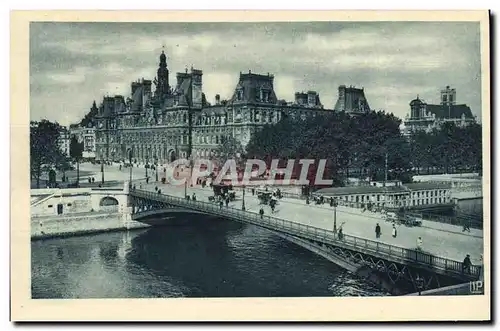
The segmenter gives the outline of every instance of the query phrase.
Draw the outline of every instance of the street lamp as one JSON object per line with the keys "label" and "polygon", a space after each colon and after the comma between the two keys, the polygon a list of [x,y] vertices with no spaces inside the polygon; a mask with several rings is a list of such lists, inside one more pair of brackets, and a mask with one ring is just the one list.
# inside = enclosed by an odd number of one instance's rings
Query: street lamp
{"label": "street lamp", "polygon": [[128,152],[129,159],[130,175],[129,185],[131,186],[132,184],[132,167],[133,169],[132,164],[132,149],[129,149],[129,154]]}
{"label": "street lamp", "polygon": [[101,158],[101,176],[102,174],[101,181],[103,185],[104,183],[104,161],[102,157]]}
{"label": "street lamp", "polygon": [[243,190],[243,194],[242,207],[242,211],[245,211],[246,210],[245,203],[245,185],[242,186]]}
{"label": "street lamp", "polygon": [[145,175],[147,179],[148,177],[148,166],[149,168],[148,161],[149,157],[147,155],[146,157],[145,171]]}
{"label": "street lamp", "polygon": [[155,173],[156,171],[155,177],[157,183],[158,181],[158,167],[157,156],[155,156]]}
{"label": "street lamp", "polygon": [[185,188],[184,193],[185,199],[187,196],[187,187],[188,179],[191,180],[192,176],[193,170],[192,170],[194,162],[192,157],[191,155],[188,157],[190,170],[190,175],[185,181]]}
{"label": "street lamp", "polygon": [[336,196],[333,201],[334,213],[334,226],[333,231],[335,235],[337,233],[337,229],[336,214],[337,216],[336,209],[338,204],[337,200]]}

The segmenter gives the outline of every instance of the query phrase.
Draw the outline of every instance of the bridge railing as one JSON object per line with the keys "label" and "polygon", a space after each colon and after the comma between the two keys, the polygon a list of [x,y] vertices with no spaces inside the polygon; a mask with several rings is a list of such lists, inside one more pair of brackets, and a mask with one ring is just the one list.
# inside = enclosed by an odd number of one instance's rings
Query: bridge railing
{"label": "bridge railing", "polygon": [[221,207],[218,204],[207,202],[189,200],[177,197],[155,193],[150,191],[136,190],[131,193],[137,197],[160,201],[203,212],[228,217],[270,229],[284,232],[306,238],[367,253],[371,253],[377,256],[384,257],[390,260],[398,259],[414,265],[418,265],[429,268],[439,269],[453,274],[470,278],[479,278],[480,270],[480,266],[471,266],[465,275],[462,262],[436,256],[420,251],[387,244],[359,237],[344,234],[341,238],[332,231],[300,223],[269,216],[262,216],[256,213],[229,207]]}

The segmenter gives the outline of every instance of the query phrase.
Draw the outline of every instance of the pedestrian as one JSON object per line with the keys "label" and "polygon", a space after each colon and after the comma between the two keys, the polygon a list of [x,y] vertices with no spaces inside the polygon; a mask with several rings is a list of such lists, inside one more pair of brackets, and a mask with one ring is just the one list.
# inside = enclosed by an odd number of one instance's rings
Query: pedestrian
{"label": "pedestrian", "polygon": [[259,213],[262,220],[264,213],[264,212],[263,208],[261,207],[259,211]]}
{"label": "pedestrian", "polygon": [[122,169],[122,165],[120,163],[119,168],[120,172]]}
{"label": "pedestrian", "polygon": [[334,205],[334,201],[332,196],[330,199],[330,206],[333,207]]}
{"label": "pedestrian", "polygon": [[161,189],[159,189],[158,192],[158,194],[161,194]]}
{"label": "pedestrian", "polygon": [[95,178],[93,176],[92,178],[92,183],[96,182],[95,181]]}
{"label": "pedestrian", "polygon": [[253,197],[255,194],[255,188],[253,188],[251,189],[252,195]]}
{"label": "pedestrian", "polygon": [[134,183],[133,188],[134,192],[136,189],[136,185]]}
{"label": "pedestrian", "polygon": [[225,201],[226,205],[227,208],[229,204],[229,198],[227,197]]}
{"label": "pedestrian", "polygon": [[89,184],[90,183],[92,182],[91,177],[88,178],[88,179]]}
{"label": "pedestrian", "polygon": [[470,231],[470,226],[468,221],[466,220],[464,220],[463,228],[462,232],[468,231],[469,233]]}
{"label": "pedestrian", "polygon": [[380,238],[381,234],[381,228],[379,224],[380,223],[377,223],[375,228],[376,238]]}
{"label": "pedestrian", "polygon": [[341,240],[343,239],[343,230],[341,226],[338,231],[338,239]]}
{"label": "pedestrian", "polygon": [[219,206],[221,210],[223,206],[223,204],[222,199],[221,201],[220,199]]}
{"label": "pedestrian", "polygon": [[417,242],[417,250],[421,251],[422,250],[423,242],[422,238],[420,237],[418,237]]}
{"label": "pedestrian", "polygon": [[397,230],[395,226],[395,224],[393,224],[392,231],[392,237],[395,238],[397,237]]}
{"label": "pedestrian", "polygon": [[196,195],[194,192],[192,195],[192,200],[195,201],[196,201]]}
{"label": "pedestrian", "polygon": [[149,182],[149,177],[146,177],[146,184],[150,183]]}
{"label": "pedestrian", "polygon": [[158,191],[158,187],[156,185],[155,187],[155,191]]}
{"label": "pedestrian", "polygon": [[465,272],[470,273],[471,268],[472,264],[470,259],[470,255],[468,253],[464,259],[462,267],[462,272]]}

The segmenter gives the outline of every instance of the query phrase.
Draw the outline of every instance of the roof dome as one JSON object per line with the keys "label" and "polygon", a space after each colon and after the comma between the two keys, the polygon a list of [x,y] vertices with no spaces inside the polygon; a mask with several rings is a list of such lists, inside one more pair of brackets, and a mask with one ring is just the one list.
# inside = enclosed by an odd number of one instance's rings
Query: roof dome
{"label": "roof dome", "polygon": [[413,100],[410,102],[410,106],[419,105],[423,103],[422,100],[421,101],[417,95],[417,98]]}

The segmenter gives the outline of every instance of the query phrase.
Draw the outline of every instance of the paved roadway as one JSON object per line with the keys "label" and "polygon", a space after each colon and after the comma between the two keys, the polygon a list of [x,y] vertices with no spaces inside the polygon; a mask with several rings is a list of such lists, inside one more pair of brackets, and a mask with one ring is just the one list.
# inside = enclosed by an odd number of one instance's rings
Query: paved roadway
{"label": "paved roadway", "polygon": [[[455,225],[425,221],[422,227],[415,227],[397,226],[397,238],[392,238],[392,224],[383,220],[379,214],[368,212],[364,213],[357,209],[340,206],[337,209],[337,228],[342,225],[344,234],[355,236],[411,249],[415,249],[417,237],[421,236],[423,241],[423,250],[434,255],[459,261],[463,260],[466,254],[470,254],[473,264],[480,263],[480,257],[483,252],[483,243],[482,230],[476,229],[463,233],[461,227]],[[282,198],[272,216],[333,231],[333,208],[328,205],[306,205],[304,200]],[[154,191],[155,186],[161,189],[162,193],[182,197],[184,196],[184,186],[176,186],[155,182],[154,173],[147,186],[144,180],[145,174],[144,168],[133,168],[133,178],[138,180],[135,184],[137,188]],[[111,180],[129,180],[129,169],[119,171],[117,167],[107,167],[107,177]],[[188,187],[187,191],[189,195],[196,193],[198,201],[208,201],[208,197],[214,194],[210,188]],[[246,211],[258,213],[260,207],[258,199],[247,189],[245,196]],[[242,200],[242,192],[237,191],[237,200],[230,203],[230,207],[241,208]],[[375,239],[375,226],[377,222],[381,225],[381,238]],[[85,164],[83,169],[91,171],[95,168],[100,172],[100,167]],[[269,206],[264,206],[265,214],[272,214]]]}

